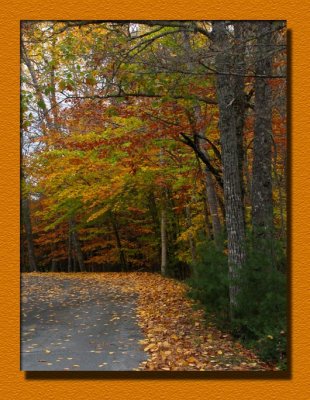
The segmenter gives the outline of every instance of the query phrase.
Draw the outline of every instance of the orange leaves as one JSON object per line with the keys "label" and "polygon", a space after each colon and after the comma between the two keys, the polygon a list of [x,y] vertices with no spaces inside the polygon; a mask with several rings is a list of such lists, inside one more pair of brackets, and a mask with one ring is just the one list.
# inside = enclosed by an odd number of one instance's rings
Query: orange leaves
{"label": "orange leaves", "polygon": [[[65,274],[66,279],[74,279],[89,280],[93,283],[103,284],[111,288],[113,292],[117,293],[121,291],[129,296],[138,294],[138,322],[143,332],[145,338],[139,342],[143,349],[148,355],[148,360],[141,363],[139,370],[158,371],[231,371],[268,370],[273,369],[263,363],[251,352],[232,340],[229,336],[216,329],[211,323],[206,324],[203,318],[204,314],[201,309],[193,308],[194,303],[186,297],[186,285],[156,274],[144,273],[111,273],[97,274],[93,273],[83,274]],[[122,317],[113,312],[108,323],[112,324],[116,323]],[[56,285],[54,290],[44,295],[55,296],[60,296],[61,292]],[[56,279],[62,279],[62,274],[51,274]],[[47,349],[46,354],[51,350]]]}
{"label": "orange leaves", "polygon": [[[227,334],[223,334],[212,325],[206,325],[203,318],[204,312],[200,309],[193,310],[194,303],[186,297],[186,286],[182,283],[153,274],[143,273],[133,273],[129,274],[117,274],[119,278],[115,278],[114,283],[122,286],[122,291],[139,293],[139,305],[138,310],[139,324],[145,335],[145,339],[140,342],[144,349],[149,355],[148,361],[140,366],[145,370],[181,371],[188,370],[202,371],[207,370],[263,370],[269,368],[257,359],[254,354],[232,341]],[[103,279],[108,276],[104,274]]]}

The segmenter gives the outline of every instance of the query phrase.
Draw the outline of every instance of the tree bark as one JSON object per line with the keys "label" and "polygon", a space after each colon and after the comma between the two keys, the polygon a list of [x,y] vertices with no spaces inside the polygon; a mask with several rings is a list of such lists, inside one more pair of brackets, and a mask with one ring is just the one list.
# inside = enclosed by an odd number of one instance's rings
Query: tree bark
{"label": "tree bark", "polygon": [[[244,76],[246,71],[245,56],[245,50],[247,27],[247,22],[243,21],[236,21],[234,24],[234,36],[235,40],[234,49],[234,66],[236,75],[232,76],[232,80],[234,89],[234,98],[233,105],[236,129],[237,141],[238,157],[239,177],[240,183],[242,204],[244,205],[245,189],[243,176],[244,164],[244,155],[243,132],[245,119],[246,103],[246,95],[244,90],[245,86],[245,80]],[[245,222],[245,214],[244,216],[244,224]],[[245,211],[244,206],[243,209]]]}
{"label": "tree bark", "polygon": [[[272,185],[272,97],[271,88],[268,83],[268,79],[257,77],[255,83],[255,118],[254,131],[253,154],[252,200],[252,220],[254,237],[261,240],[256,243],[266,247],[266,242],[272,238],[273,220]],[[272,42],[272,22],[268,21],[260,21],[256,23],[257,31],[257,47],[256,74],[270,76],[272,72],[272,57],[270,49]]]}
{"label": "tree bark", "polygon": [[245,249],[244,244],[245,240],[244,217],[239,169],[238,146],[238,141],[236,127],[235,111],[233,105],[235,98],[234,88],[232,83],[230,74],[233,68],[233,62],[227,30],[223,21],[215,21],[213,24],[213,31],[217,53],[215,61],[217,71],[223,72],[217,75],[217,92],[220,118],[219,123],[222,150],[223,178],[227,233],[228,247],[228,260],[230,284],[229,283],[230,306],[230,314],[232,318],[237,305],[237,295],[239,291],[238,280],[239,274],[245,259]]}

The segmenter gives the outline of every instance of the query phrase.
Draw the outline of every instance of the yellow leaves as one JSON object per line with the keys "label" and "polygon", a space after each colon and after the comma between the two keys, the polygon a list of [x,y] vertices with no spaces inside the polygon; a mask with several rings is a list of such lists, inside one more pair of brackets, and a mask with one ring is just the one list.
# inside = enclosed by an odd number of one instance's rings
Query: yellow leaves
{"label": "yellow leaves", "polygon": [[192,356],[192,357],[187,358],[187,362],[190,363],[196,363],[197,361],[197,359],[196,358]]}
{"label": "yellow leaves", "polygon": [[[249,351],[244,349],[240,344],[232,342],[228,336],[219,331],[211,324],[206,325],[204,319],[204,313],[202,309],[193,308],[194,303],[186,298],[186,285],[157,275],[145,273],[130,273],[76,274],[66,274],[66,279],[95,279],[108,285],[117,291],[121,290],[129,295],[138,293],[138,312],[139,322],[143,330],[144,338],[138,342],[148,356],[148,360],[140,365],[139,370],[188,371],[221,370],[265,370],[269,368],[262,363]],[[116,313],[112,313],[111,322],[120,318]],[[131,338],[127,340],[130,343],[136,339]],[[115,352],[111,351],[107,353],[112,356]],[[99,354],[100,350],[92,351]],[[46,355],[51,351],[46,349]],[[100,368],[106,364],[101,363]],[[69,356],[67,360],[73,360]],[[75,315],[79,318],[80,314]]]}
{"label": "yellow leaves", "polygon": [[109,211],[110,207],[110,205],[107,205],[91,215],[87,220],[87,222],[93,221],[94,220],[103,215],[108,211]]}
{"label": "yellow leaves", "polygon": [[[233,370],[231,360],[236,357],[246,364],[240,366],[240,370],[267,369],[262,363],[258,362],[254,355],[246,352],[243,348],[236,345],[212,325],[205,326],[203,309],[193,309],[193,302],[185,297],[186,293],[186,286],[158,275],[133,273],[125,275],[122,287],[124,291],[139,294],[139,305],[138,310],[139,322],[146,337],[138,343],[144,347],[144,351],[149,354],[149,358],[145,364],[141,364],[140,368],[146,370],[180,371],[189,370],[203,371],[208,370]],[[256,362],[256,367],[251,365]]]}
{"label": "yellow leaves", "polygon": [[[154,343],[149,344],[146,348],[145,346],[144,350],[145,352],[155,350],[153,349],[157,348],[157,345]],[[160,345],[160,344],[161,343],[157,344]]]}
{"label": "yellow leaves", "polygon": [[117,316],[114,316],[111,320],[110,318],[110,322],[112,322],[116,320],[119,320],[121,318]]}

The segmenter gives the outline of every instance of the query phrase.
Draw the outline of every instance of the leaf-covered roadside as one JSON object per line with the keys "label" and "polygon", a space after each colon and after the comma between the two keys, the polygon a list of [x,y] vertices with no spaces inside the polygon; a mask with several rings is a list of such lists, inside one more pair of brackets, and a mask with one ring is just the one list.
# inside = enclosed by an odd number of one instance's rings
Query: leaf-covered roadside
{"label": "leaf-covered roadside", "polygon": [[186,296],[187,286],[183,283],[154,274],[148,273],[112,273],[96,274],[98,280],[106,280],[123,291],[138,293],[138,310],[139,324],[145,336],[141,344],[149,355],[148,361],[140,365],[140,370],[187,371],[239,371],[272,370],[273,368],[259,360],[256,355],[236,342],[227,334],[222,333],[211,323],[206,324],[204,317],[204,311]]}
{"label": "leaf-covered roadside", "polygon": [[[211,323],[205,323],[204,312],[197,303],[187,297],[187,288],[186,284],[156,274],[135,272],[137,273],[81,273],[67,274],[51,273],[45,276],[53,276],[56,280],[69,279],[80,279],[92,283],[96,280],[113,290],[125,293],[130,296],[138,294],[138,322],[143,332],[145,337],[140,344],[148,355],[148,360],[140,365],[138,370],[157,371],[257,371],[272,370],[273,368],[259,360],[257,356],[232,339],[229,335],[220,331]],[[56,286],[52,294],[45,294],[52,297],[60,294]],[[37,275],[44,279],[45,274],[31,273],[26,276]],[[23,302],[27,302],[26,293],[23,293]],[[84,294],[80,293],[82,302]]]}
{"label": "leaf-covered roadside", "polygon": [[233,370],[237,371],[254,370],[268,370],[273,369],[258,359],[254,354],[236,342],[227,334],[222,333],[211,323],[206,324],[204,317],[204,311],[200,308],[195,307],[195,303],[186,296],[187,288],[185,284],[157,275],[147,273],[126,275],[126,283],[124,290],[133,290],[139,292],[139,306],[138,311],[139,323],[146,337],[142,342],[145,351],[149,352],[149,360],[140,368],[148,370],[182,371]]}

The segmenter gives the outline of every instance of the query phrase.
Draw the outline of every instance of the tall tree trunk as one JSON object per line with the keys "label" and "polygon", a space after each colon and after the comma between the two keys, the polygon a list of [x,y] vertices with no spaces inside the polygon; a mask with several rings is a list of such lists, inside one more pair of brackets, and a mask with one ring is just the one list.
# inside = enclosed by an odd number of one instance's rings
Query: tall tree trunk
{"label": "tall tree trunk", "polygon": [[[252,200],[252,218],[254,237],[261,240],[256,241],[256,246],[262,246],[261,250],[265,252],[269,246],[266,246],[267,242],[271,242],[273,225],[272,181],[272,97],[271,88],[268,83],[268,78],[256,77],[255,86],[255,118],[254,131],[253,154]],[[256,23],[257,31],[257,48],[256,75],[261,75],[270,76],[272,72],[272,52],[269,50],[272,43],[272,22],[268,21],[260,21]]]}
{"label": "tall tree trunk", "polygon": [[226,221],[228,245],[228,260],[230,284],[229,283],[230,306],[230,315],[233,317],[234,310],[237,305],[237,295],[239,291],[238,278],[243,264],[245,260],[245,249],[244,244],[245,240],[244,219],[239,169],[238,146],[238,141],[236,129],[235,112],[233,106],[235,95],[230,73],[233,67],[233,62],[227,30],[223,21],[215,21],[213,24],[213,31],[217,54],[215,58],[217,74],[217,94],[220,118],[219,122],[222,151],[223,175],[224,194],[226,217]]}
{"label": "tall tree trunk", "polygon": [[[207,198],[210,211],[211,218],[214,238],[217,245],[219,245],[219,242],[222,230],[220,221],[218,213],[218,208],[217,197],[215,189],[215,185],[210,171],[206,165],[205,170],[205,178]],[[201,108],[200,104],[197,102],[194,107],[194,112],[195,120],[193,125],[194,142],[196,142],[199,149],[207,160],[210,161],[208,154],[204,149],[203,142],[205,135],[206,124],[203,120]],[[186,52],[187,52],[186,56],[188,59],[188,68],[190,72],[194,72],[193,54],[188,32],[184,32],[185,46]],[[201,127],[197,129],[197,125]]]}
{"label": "tall tree trunk", "polygon": [[30,213],[30,204],[29,198],[26,198],[22,200],[22,211],[23,223],[25,228],[28,251],[28,255],[29,267],[30,272],[37,271],[37,267],[35,255],[33,237],[31,220]]}
{"label": "tall tree trunk", "polygon": [[[234,35],[235,41],[233,51],[234,49],[234,55],[233,59],[234,67],[234,71],[237,75],[232,76],[232,80],[234,93],[234,97],[233,106],[236,130],[238,155],[239,179],[240,183],[242,204],[244,205],[245,189],[244,180],[243,178],[244,154],[243,133],[246,107],[246,95],[244,90],[245,86],[245,80],[244,76],[246,71],[245,58],[245,49],[247,33],[248,29],[246,21],[234,21]],[[244,206],[242,210],[245,210]]]}
{"label": "tall tree trunk", "polygon": [[86,268],[85,267],[83,254],[81,248],[81,247],[76,229],[76,225],[74,220],[73,219],[71,223],[72,225],[72,243],[75,249],[75,251],[77,262],[80,272],[86,272]]}

